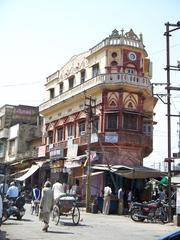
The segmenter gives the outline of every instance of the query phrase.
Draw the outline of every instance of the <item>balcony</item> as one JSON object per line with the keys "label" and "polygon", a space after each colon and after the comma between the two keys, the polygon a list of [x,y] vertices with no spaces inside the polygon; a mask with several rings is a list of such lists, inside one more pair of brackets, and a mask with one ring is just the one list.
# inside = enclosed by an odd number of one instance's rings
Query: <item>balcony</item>
{"label": "balcony", "polygon": [[6,138],[6,140],[9,136],[9,129],[7,128],[3,128],[5,129],[0,130],[0,139]]}
{"label": "balcony", "polygon": [[[112,144],[119,145],[127,145],[140,146],[150,150],[151,152],[152,148],[152,137],[139,133],[135,132],[131,132],[123,131],[120,133],[114,132],[115,135],[118,136],[118,141],[115,143]],[[83,135],[85,136],[80,136],[79,138],[75,138],[73,141],[74,144],[83,145],[87,145],[88,138],[87,135]],[[111,144],[111,142],[105,142],[105,135],[104,133],[100,133],[99,132],[98,137],[103,145],[105,144],[106,145]],[[66,144],[65,147],[67,147]]]}
{"label": "balcony", "polygon": [[23,153],[18,153],[16,157],[16,159],[20,160],[29,159],[38,158],[38,149],[31,149],[33,150],[29,150]]}
{"label": "balcony", "polygon": [[70,90],[67,91],[57,96],[56,97],[45,102],[39,106],[39,111],[41,112],[49,108],[53,107],[53,106],[62,102],[68,99],[73,96],[80,94],[85,91],[98,85],[105,84],[109,85],[114,84],[112,85],[117,84],[119,87],[119,84],[123,86],[126,84],[130,85],[133,87],[138,88],[145,89],[150,93],[148,94],[152,94],[152,90],[150,80],[150,78],[146,77],[136,76],[128,74],[122,73],[118,73],[120,74],[102,74],[88,80],[82,84],[76,86]]}

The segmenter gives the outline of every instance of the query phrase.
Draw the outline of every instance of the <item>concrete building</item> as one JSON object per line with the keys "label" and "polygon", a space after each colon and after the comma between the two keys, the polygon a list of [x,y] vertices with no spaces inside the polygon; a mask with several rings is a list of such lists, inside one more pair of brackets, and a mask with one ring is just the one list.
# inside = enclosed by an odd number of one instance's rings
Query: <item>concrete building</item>
{"label": "concrete building", "polygon": [[[152,152],[153,146],[153,118],[154,114],[153,110],[157,101],[152,92],[151,80],[152,76],[152,65],[144,46],[142,34],[137,36],[132,29],[128,32],[120,31],[115,30],[107,37],[89,50],[80,54],[74,56],[61,68],[48,77],[45,85],[46,95],[46,101],[39,106],[40,114],[44,117],[43,140],[50,155],[55,154],[56,164],[59,160],[56,170],[54,170],[52,158],[52,175],[54,172],[58,173],[70,168],[70,172],[73,177],[83,174],[85,164],[84,157],[88,149],[88,139],[89,139],[91,152],[91,166],[96,166],[102,164],[107,166],[112,165],[139,166],[143,166],[143,158],[148,156]],[[100,189],[103,180],[97,175]],[[90,140],[88,137],[88,132],[91,124],[91,135]],[[90,122],[88,118],[90,112],[92,113]],[[61,160],[67,158],[64,162],[64,166]],[[91,103],[87,102],[91,99]]]}
{"label": "concrete building", "polygon": [[1,165],[5,164],[7,166],[7,170],[6,177],[9,179],[15,178],[19,176],[28,171],[32,164],[34,160],[38,160],[38,148],[41,144],[42,140],[41,122],[43,122],[39,116],[39,108],[37,107],[22,105],[14,106],[16,105],[5,105],[0,108],[0,161]]}

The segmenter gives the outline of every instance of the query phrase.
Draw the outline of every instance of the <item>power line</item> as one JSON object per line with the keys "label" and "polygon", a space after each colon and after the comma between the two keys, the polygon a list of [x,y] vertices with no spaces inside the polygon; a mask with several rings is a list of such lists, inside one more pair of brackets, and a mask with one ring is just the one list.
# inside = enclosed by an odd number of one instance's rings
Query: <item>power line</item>
{"label": "power line", "polygon": [[0,85],[0,87],[12,87],[21,86],[32,85],[40,83],[44,83],[43,84],[45,83],[41,81],[34,81],[36,82],[24,83],[10,84]]}

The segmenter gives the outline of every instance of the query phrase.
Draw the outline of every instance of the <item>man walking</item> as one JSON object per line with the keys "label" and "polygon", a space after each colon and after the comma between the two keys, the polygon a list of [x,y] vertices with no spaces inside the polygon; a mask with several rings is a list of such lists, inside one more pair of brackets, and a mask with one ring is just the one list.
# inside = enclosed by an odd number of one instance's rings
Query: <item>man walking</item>
{"label": "man walking", "polygon": [[48,231],[50,216],[51,211],[53,207],[53,192],[51,188],[51,182],[47,181],[46,183],[45,181],[44,188],[43,187],[41,197],[40,204],[40,210],[39,219],[43,221],[44,222],[44,226],[41,230],[47,232]]}

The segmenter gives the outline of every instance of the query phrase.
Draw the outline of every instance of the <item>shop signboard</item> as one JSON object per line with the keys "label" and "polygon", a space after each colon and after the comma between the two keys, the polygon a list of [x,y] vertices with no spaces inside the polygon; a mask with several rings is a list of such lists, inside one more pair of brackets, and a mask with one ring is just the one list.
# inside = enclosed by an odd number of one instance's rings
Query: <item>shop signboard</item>
{"label": "shop signboard", "polygon": [[72,145],[68,145],[67,156],[67,158],[76,158],[77,157],[78,145],[79,144],[70,144]]}
{"label": "shop signboard", "polygon": [[51,148],[50,151],[50,159],[53,160],[57,160],[63,158],[64,158],[64,149],[62,148]]}
{"label": "shop signboard", "polygon": [[111,133],[107,134],[106,132],[105,137],[105,142],[112,143],[117,143],[118,141],[118,135],[115,133]]}

